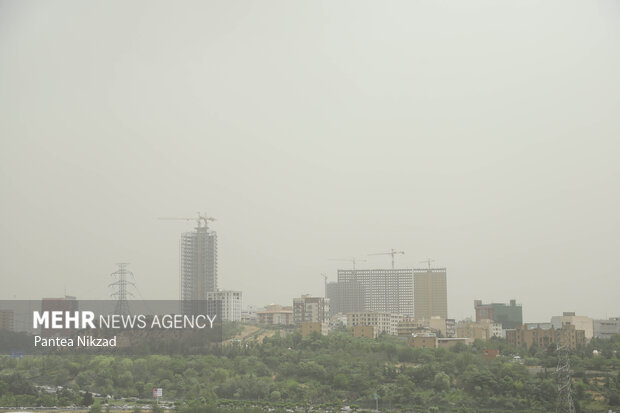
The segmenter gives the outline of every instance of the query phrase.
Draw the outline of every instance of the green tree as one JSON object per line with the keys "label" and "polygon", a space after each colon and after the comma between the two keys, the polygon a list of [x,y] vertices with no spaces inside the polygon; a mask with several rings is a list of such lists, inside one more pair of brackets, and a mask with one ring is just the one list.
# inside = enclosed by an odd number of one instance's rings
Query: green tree
{"label": "green tree", "polygon": [[99,399],[96,399],[92,405],[89,411],[91,413],[101,413],[102,409],[101,407],[101,403]]}
{"label": "green tree", "polygon": [[95,402],[91,393],[87,391],[84,395],[82,399],[81,404],[83,406],[90,406]]}
{"label": "green tree", "polygon": [[437,373],[434,378],[433,384],[433,388],[438,391],[448,391],[450,388],[450,378],[447,374],[442,371]]}

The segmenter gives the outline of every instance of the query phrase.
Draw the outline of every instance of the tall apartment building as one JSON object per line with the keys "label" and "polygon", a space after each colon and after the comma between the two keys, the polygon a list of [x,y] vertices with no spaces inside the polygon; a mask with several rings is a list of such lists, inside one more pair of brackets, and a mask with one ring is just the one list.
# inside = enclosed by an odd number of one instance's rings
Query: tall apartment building
{"label": "tall apartment building", "polygon": [[219,290],[221,291],[211,291],[207,292],[207,300],[219,301],[221,305],[220,309],[221,313],[219,316],[221,317],[222,321],[241,321],[242,311],[242,295],[241,291]]}
{"label": "tall apartment building", "polygon": [[[217,236],[216,232],[209,230],[206,225],[199,226],[192,232],[183,233],[180,242],[180,298],[185,305],[192,301],[199,301],[206,300],[208,292],[217,291]],[[184,304],[184,312],[188,312],[193,310],[187,308]]]}
{"label": "tall apartment building", "polygon": [[413,269],[356,269],[354,270],[338,270],[338,283],[347,283],[356,282],[360,284],[363,290],[363,303],[365,311],[385,312],[407,316],[413,316],[414,310],[413,277]]}
{"label": "tall apartment building", "polygon": [[331,282],[326,285],[326,296],[329,300],[330,308],[330,316],[334,316],[338,314],[346,314],[352,312],[357,312],[365,310],[365,290],[361,283],[357,281],[347,281],[345,282]]}
{"label": "tall apartment building", "polygon": [[374,329],[374,333],[375,337],[382,333],[393,335],[398,335],[398,324],[403,320],[403,316],[399,314],[395,314],[384,312],[379,312],[365,311],[363,312],[351,313],[347,314],[347,327],[351,328],[357,326],[372,326]]}
{"label": "tall apartment building", "polygon": [[296,325],[300,325],[305,322],[319,322],[323,323],[329,321],[329,300],[323,297],[313,297],[309,295],[302,295],[302,297],[293,299],[293,320]]}
{"label": "tall apartment building", "polygon": [[585,338],[589,340],[593,337],[593,321],[590,317],[584,316],[576,316],[574,312],[564,312],[562,316],[553,316],[551,319],[551,323],[556,330],[560,328],[567,323],[575,326],[576,330],[583,330],[585,334]]}
{"label": "tall apartment building", "polygon": [[612,337],[613,335],[620,334],[620,317],[614,317],[607,320],[593,320],[593,333],[595,338],[608,339]]}
{"label": "tall apartment building", "polygon": [[446,268],[427,268],[423,269],[413,269],[415,318],[416,320],[429,319],[433,317],[440,317],[444,319],[448,319],[447,302],[447,283]]}
{"label": "tall apartment building", "polygon": [[517,300],[511,299],[509,304],[497,303],[483,304],[481,300],[474,300],[474,305],[477,323],[483,320],[491,320],[497,323],[501,323],[503,329],[514,329],[521,325],[522,325],[522,306],[516,303]]}

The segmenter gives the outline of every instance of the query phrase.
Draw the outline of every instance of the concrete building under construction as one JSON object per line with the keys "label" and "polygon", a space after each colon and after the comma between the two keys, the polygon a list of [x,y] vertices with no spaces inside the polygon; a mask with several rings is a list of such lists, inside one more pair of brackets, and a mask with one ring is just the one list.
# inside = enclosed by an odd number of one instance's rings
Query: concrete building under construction
{"label": "concrete building under construction", "polygon": [[199,220],[195,231],[183,233],[180,242],[180,298],[183,302],[208,300],[208,292],[213,292],[217,291],[218,274],[217,273],[217,236],[216,232],[209,229],[205,219],[204,224]]}
{"label": "concrete building under construction", "polygon": [[330,316],[334,316],[338,314],[347,314],[347,313],[363,311],[365,308],[365,292],[363,286],[358,281],[348,281],[346,282],[334,282],[326,284],[326,296],[330,301]]}
{"label": "concrete building under construction", "polygon": [[446,268],[429,268],[413,269],[414,291],[415,316],[416,320],[429,319],[433,317],[440,317],[444,319],[448,319],[447,300],[447,283]]}
{"label": "concrete building under construction", "polygon": [[348,270],[338,269],[338,283],[350,283],[349,286],[360,285],[358,290],[362,297],[357,301],[353,301],[358,305],[362,305],[365,311],[385,312],[405,316],[413,316],[414,311],[413,276],[413,269],[358,269]]}

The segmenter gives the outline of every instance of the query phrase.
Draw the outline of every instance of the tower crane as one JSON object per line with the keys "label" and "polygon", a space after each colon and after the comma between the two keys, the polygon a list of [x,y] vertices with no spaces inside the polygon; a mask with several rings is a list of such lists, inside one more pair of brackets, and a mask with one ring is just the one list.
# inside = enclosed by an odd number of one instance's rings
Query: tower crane
{"label": "tower crane", "polygon": [[362,259],[357,259],[354,257],[352,258],[331,258],[328,260],[333,261],[346,261],[351,262],[353,266],[353,270],[356,270],[356,263],[359,262],[366,262],[366,260]]}
{"label": "tower crane", "polygon": [[328,278],[326,274],[325,273],[321,273],[321,275],[324,279],[324,286],[325,290],[324,292],[324,296],[327,297],[327,280]]}
{"label": "tower crane", "polygon": [[392,248],[390,252],[381,253],[377,253],[367,254],[368,256],[379,255],[391,255],[391,259],[392,269],[396,268],[395,267],[395,255],[400,254],[404,255],[406,253],[403,251],[398,251]]}
{"label": "tower crane", "polygon": [[429,258],[428,259],[420,262],[421,263],[426,263],[428,264],[428,268],[430,271],[431,267],[431,263],[435,261],[436,260],[433,260]]}
{"label": "tower crane", "polygon": [[197,227],[199,228],[203,228],[208,229],[208,222],[211,221],[215,221],[216,219],[212,217],[204,215],[199,212],[197,212],[197,217],[193,218],[183,217],[161,217],[158,219],[163,220],[177,220],[192,221],[196,221],[197,223]]}

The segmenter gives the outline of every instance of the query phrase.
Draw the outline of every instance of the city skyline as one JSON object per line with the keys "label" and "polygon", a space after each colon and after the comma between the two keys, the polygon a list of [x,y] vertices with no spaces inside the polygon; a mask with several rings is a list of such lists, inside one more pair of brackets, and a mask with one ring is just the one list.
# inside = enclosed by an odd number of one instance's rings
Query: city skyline
{"label": "city skyline", "polygon": [[82,298],[107,298],[109,275],[117,262],[129,262],[142,295],[155,299],[178,298],[178,234],[193,230],[193,224],[162,222],[160,216],[191,216],[199,209],[217,218],[219,288],[242,291],[244,304],[286,303],[300,294],[324,295],[324,273],[335,282],[337,270],[352,268],[328,260],[337,257],[364,257],[358,268],[390,268],[391,257],[367,255],[398,248],[397,267],[416,268],[427,256],[448,270],[448,316],[474,316],[472,301],[501,302],[513,297],[523,305],[523,321],[537,322],[568,311],[603,319],[620,314],[620,191],[616,190],[620,179],[620,116],[620,47],[620,6],[611,0],[568,5],[561,1],[499,3],[486,0],[473,0],[466,3],[400,2],[391,8],[379,3],[336,2],[241,4],[222,2],[177,5],[155,2],[113,4],[69,1],[56,4],[0,1],[0,210],[2,299],[23,299],[70,294]]}
{"label": "city skyline", "polygon": [[[192,271],[184,270],[184,263],[194,267],[192,260],[184,256],[188,254],[193,257],[195,256],[193,249],[196,244],[196,240],[202,229],[202,238],[208,238],[208,242],[203,243],[206,250],[214,251],[214,260],[210,260],[210,264],[214,265],[215,273],[210,273],[213,279],[209,282],[211,286],[215,283],[214,289],[204,289],[205,297],[199,297],[199,291],[194,288],[196,279],[191,283],[193,287],[187,291],[191,291],[191,300],[202,299],[207,299],[206,294],[211,291],[215,291],[230,292],[235,290],[244,291],[234,286],[228,286],[231,288],[218,288],[217,259],[217,231],[208,229],[207,221],[201,213],[197,213],[198,218],[162,218],[165,219],[175,219],[189,221],[197,220],[197,224],[191,224],[194,226],[193,231],[188,231],[182,232],[178,250],[179,270],[177,276],[179,280],[179,290],[177,296],[182,302],[184,298],[182,286],[184,279],[193,278]],[[343,282],[357,278],[352,274],[358,270],[363,274],[371,278],[373,273],[377,272],[381,274],[390,273],[395,271],[400,275],[403,271],[411,273],[411,292],[414,293],[415,277],[423,275],[428,271],[430,273],[439,272],[443,276],[442,287],[446,288],[446,268],[431,265],[435,260],[429,258],[423,261],[416,261],[418,264],[410,268],[399,263],[395,268],[382,267],[360,268],[367,264],[367,260],[358,260],[352,257],[351,262],[355,267],[355,270],[338,268],[341,264],[337,265],[333,280],[328,276],[326,282],[330,283],[336,283],[340,277],[344,275]],[[281,301],[273,300],[264,300],[258,299],[259,302],[244,302],[243,308],[249,307],[261,308],[267,305],[274,304],[278,304],[287,305],[294,302],[295,292],[293,295]],[[536,319],[523,319],[523,324],[530,323],[544,322],[550,320],[558,314],[566,312],[568,309],[560,309],[555,308],[547,310],[550,312],[549,317]],[[464,320],[469,319],[476,320],[476,310],[474,305],[472,314],[455,314],[447,313],[448,317],[443,318],[453,318],[457,320]],[[581,316],[590,317],[596,320],[607,320],[618,315],[615,313],[607,313],[601,317],[594,316],[589,313],[582,313],[576,312]],[[110,295],[102,295],[100,293],[98,297],[88,296],[78,298],[87,300],[98,299],[110,299]],[[319,294],[309,294],[310,296],[323,297],[327,298],[324,291]],[[428,263],[428,268],[419,268],[419,263]],[[380,309],[372,310],[369,306],[363,311],[386,311]],[[167,299],[174,300],[177,298],[167,297],[160,297],[157,299]],[[415,301],[413,293],[410,299],[415,307]],[[40,299],[40,297],[27,297],[26,299]],[[576,313],[573,309],[569,307],[568,312]],[[202,278],[209,278],[208,274],[204,273]],[[16,298],[16,297],[0,297],[0,299]],[[403,316],[410,316],[409,312],[404,312]],[[301,295],[306,294],[306,292],[298,292],[297,295]],[[188,242],[193,245],[191,248],[186,245]],[[215,221],[215,218],[209,218],[208,221]],[[63,293],[66,297],[66,285]],[[323,272],[320,276],[327,277]],[[489,300],[497,301],[496,297]],[[54,294],[48,294],[48,296],[54,296]],[[201,224],[204,220],[204,226]],[[349,261],[344,259],[342,261]],[[22,297],[18,299],[25,299]]]}

